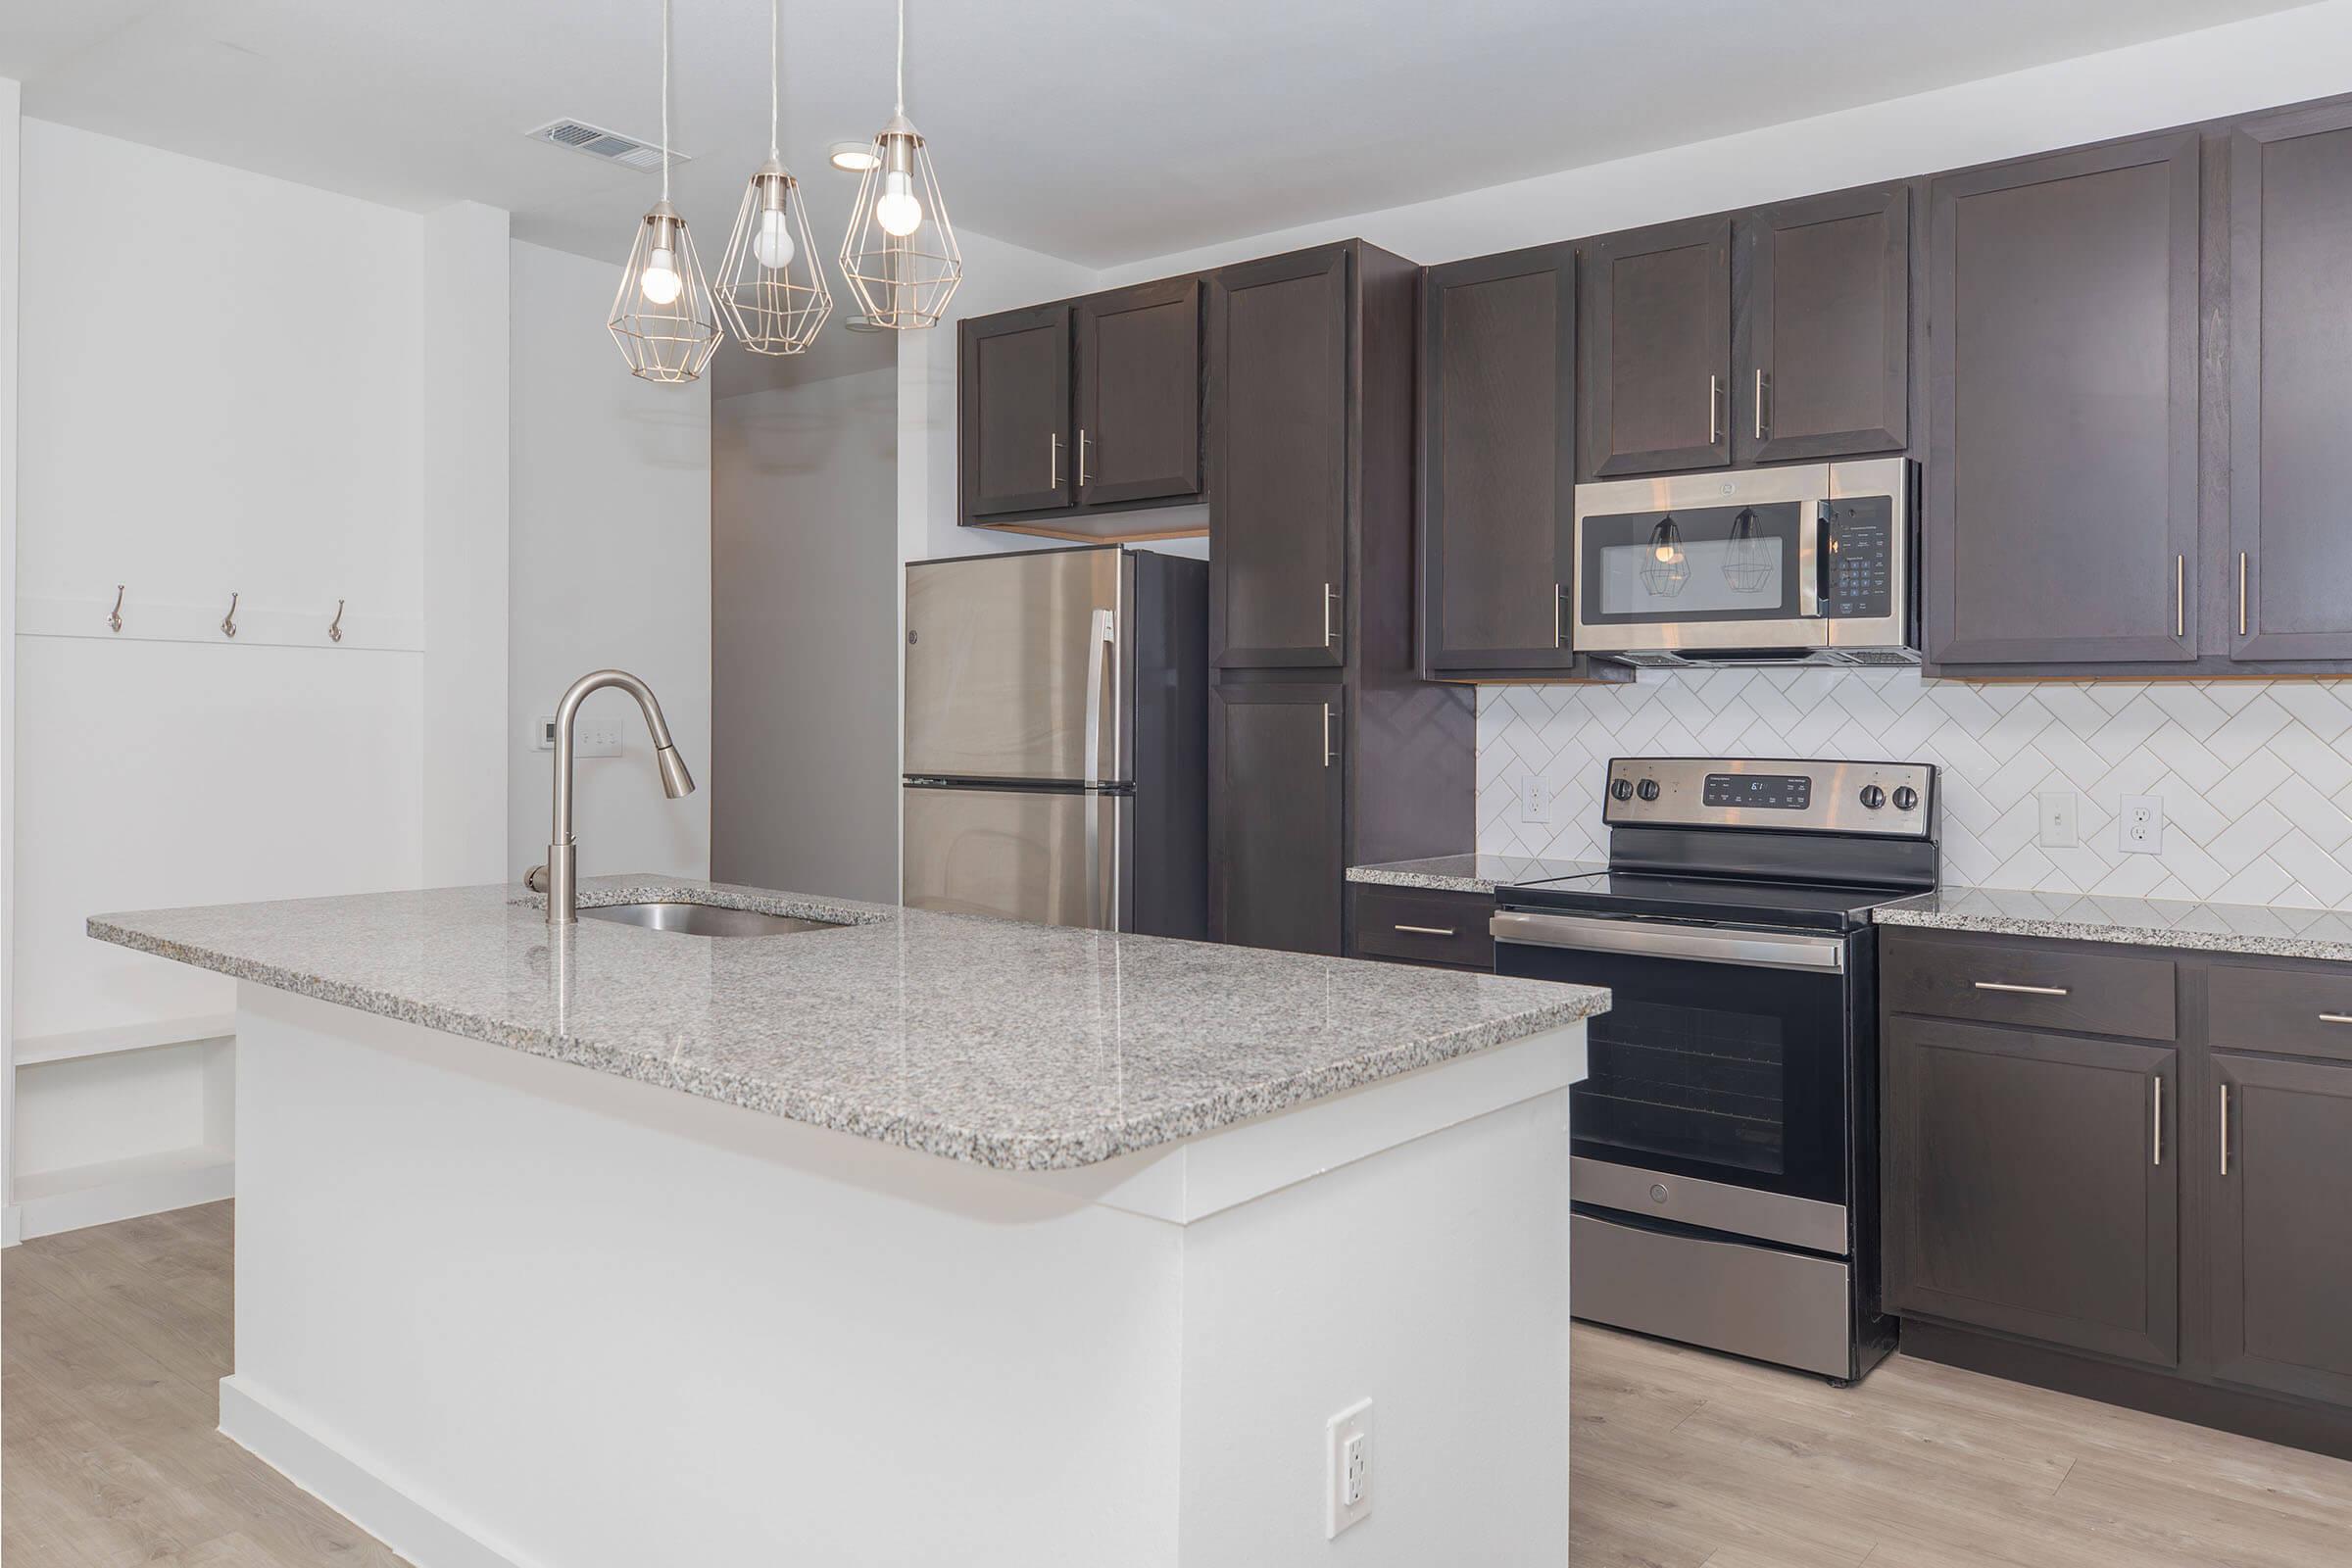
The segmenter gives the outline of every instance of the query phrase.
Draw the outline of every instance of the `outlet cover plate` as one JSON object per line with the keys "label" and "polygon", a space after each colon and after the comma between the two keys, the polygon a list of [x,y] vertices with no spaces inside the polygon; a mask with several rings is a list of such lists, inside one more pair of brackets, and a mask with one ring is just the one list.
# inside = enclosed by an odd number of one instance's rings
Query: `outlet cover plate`
{"label": "outlet cover plate", "polygon": [[2119,835],[2121,852],[2132,854],[2160,854],[2162,850],[2164,819],[2162,798],[2150,796],[2125,796],[2119,802]]}
{"label": "outlet cover plate", "polygon": [[1372,1510],[1373,1456],[1372,1402],[1368,1397],[1330,1417],[1326,1430],[1327,1539],[1334,1539],[1366,1517]]}

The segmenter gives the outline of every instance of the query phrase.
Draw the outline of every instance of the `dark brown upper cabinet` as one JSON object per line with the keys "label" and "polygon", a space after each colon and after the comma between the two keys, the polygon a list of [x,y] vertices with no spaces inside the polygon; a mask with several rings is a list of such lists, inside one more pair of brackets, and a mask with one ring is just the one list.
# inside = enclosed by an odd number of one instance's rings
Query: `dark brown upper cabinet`
{"label": "dark brown upper cabinet", "polygon": [[1590,478],[1720,466],[1732,461],[1732,219],[1713,216],[1607,236],[1593,242],[1588,253],[1584,284],[1584,439],[1580,472]]}
{"label": "dark brown upper cabinet", "polygon": [[1740,220],[1740,245],[1745,264],[1745,333],[1736,396],[1735,452],[1740,464],[1832,458],[1903,451],[1908,443],[1910,193],[1900,186],[1844,193],[1767,207]]}
{"label": "dark brown upper cabinet", "polygon": [[1336,667],[1346,662],[1351,414],[1350,366],[1352,249],[1341,244],[1230,268],[1216,273],[1209,292],[1212,521],[1210,660],[1222,668]]}
{"label": "dark brown upper cabinet", "polygon": [[1338,955],[1342,949],[1347,858],[1344,813],[1345,685],[1334,681],[1314,684],[1254,684],[1212,687],[1209,756],[1213,798],[1225,804],[1210,812],[1210,934],[1215,941],[1297,952]]}
{"label": "dark brown upper cabinet", "polygon": [[2177,1052],[2173,1049],[1897,1015],[1885,1029],[1885,1296],[1888,1308],[2168,1367],[2179,1361],[2180,1152]]}
{"label": "dark brown upper cabinet", "polygon": [[1181,277],[1082,299],[1076,303],[1077,411],[1075,457],[1078,501],[1083,505],[1098,506],[1197,497],[1201,491],[1202,404],[1200,359],[1202,282],[1197,277]]}
{"label": "dark brown upper cabinet", "polygon": [[2352,529],[2346,523],[2345,432],[2352,429],[2352,106],[2337,104],[2257,120],[2235,129],[2230,147],[2230,439],[2228,614],[2231,658],[2263,661],[2352,660]]}
{"label": "dark brown upper cabinet", "polygon": [[[2352,1185],[2352,1067],[2336,1062],[2279,1060],[2216,1051],[2209,1065],[2208,1102],[2216,1110],[2218,1132],[2205,1178],[2210,1197],[2210,1316],[2216,1376],[2231,1382],[2352,1406],[2352,1311],[2346,1311],[2346,1282],[2352,1282],[2352,1215],[2342,1200]],[[2216,1044],[2234,1037],[2224,1019],[2216,1015]]]}
{"label": "dark brown upper cabinet", "polygon": [[1567,595],[1572,591],[1576,367],[1576,255],[1572,245],[1554,245],[1435,267],[1425,274],[1422,301],[1419,628],[1423,666],[1433,676],[1462,679],[1586,675],[1590,668],[1567,647]]}
{"label": "dark brown upper cabinet", "polygon": [[959,464],[965,515],[975,517],[1068,506],[1075,495],[1070,395],[1071,309],[1064,303],[964,319],[959,324],[958,387]]}
{"label": "dark brown upper cabinet", "polygon": [[2199,137],[2184,132],[2007,164],[1936,179],[1930,199],[1929,445],[1923,529],[1925,655],[1934,666],[2185,662],[2197,657],[2199,450]]}

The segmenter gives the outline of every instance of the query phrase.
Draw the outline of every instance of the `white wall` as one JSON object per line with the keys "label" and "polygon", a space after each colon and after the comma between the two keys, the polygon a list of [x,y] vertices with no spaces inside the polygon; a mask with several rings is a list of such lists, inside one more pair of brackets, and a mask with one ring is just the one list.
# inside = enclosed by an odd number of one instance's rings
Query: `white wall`
{"label": "white wall", "polygon": [[16,751],[13,716],[16,711],[16,563],[18,546],[17,459],[20,83],[0,76],[0,1247],[15,1243],[20,1219],[14,1203],[14,963],[16,825],[15,799]]}
{"label": "white wall", "polygon": [[510,444],[510,220],[505,210],[461,202],[424,218],[417,323],[424,356],[422,423],[423,729],[421,740],[424,881],[436,887],[506,880],[507,812]]}
{"label": "white wall", "polygon": [[[704,772],[710,753],[710,402],[708,381],[670,387],[633,379],[606,331],[619,266],[515,241],[511,251],[512,370],[507,868],[510,879],[544,858],[549,833],[552,754],[533,749],[530,731],[576,676],[616,665],[652,685],[689,768]],[[704,876],[710,856],[710,795],[704,791],[674,803],[662,795],[643,722],[629,698],[609,690],[590,699],[582,713],[622,717],[623,755],[576,763],[575,825],[581,873],[651,872]]]}
{"label": "white wall", "polygon": [[897,373],[888,364],[880,368],[779,382],[713,401],[712,500],[713,747],[709,776],[714,878],[882,903],[898,898],[898,655],[892,614],[901,577],[893,533],[896,505]]}

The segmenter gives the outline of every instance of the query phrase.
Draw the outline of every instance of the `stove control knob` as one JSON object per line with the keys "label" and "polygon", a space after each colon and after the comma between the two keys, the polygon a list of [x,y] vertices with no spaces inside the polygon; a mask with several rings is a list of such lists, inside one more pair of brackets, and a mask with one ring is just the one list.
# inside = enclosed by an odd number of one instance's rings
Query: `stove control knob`
{"label": "stove control knob", "polygon": [[1632,781],[1622,777],[1615,780],[1610,787],[1611,796],[1618,801],[1630,800],[1634,794],[1634,785]]}
{"label": "stove control knob", "polygon": [[1860,803],[1868,809],[1875,810],[1883,807],[1886,801],[1886,793],[1882,787],[1872,784],[1864,787],[1859,794]]}
{"label": "stove control knob", "polygon": [[1654,779],[1644,778],[1639,784],[1637,793],[1643,802],[1655,802],[1660,796],[1660,787]]}
{"label": "stove control knob", "polygon": [[1898,810],[1906,812],[1913,810],[1919,804],[1919,793],[1911,786],[1900,786],[1893,792],[1892,803]]}

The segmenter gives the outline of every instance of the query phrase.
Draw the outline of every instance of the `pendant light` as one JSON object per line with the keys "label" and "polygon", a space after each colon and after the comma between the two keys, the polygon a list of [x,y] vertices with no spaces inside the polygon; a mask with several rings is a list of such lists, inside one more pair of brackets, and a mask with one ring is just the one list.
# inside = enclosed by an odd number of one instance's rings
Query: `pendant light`
{"label": "pendant light", "polygon": [[898,102],[893,117],[871,141],[872,166],[865,171],[839,261],[864,316],[878,326],[902,330],[925,328],[938,323],[961,279],[962,267],[925,141],[906,117],[904,78],[906,31],[905,0],[898,0]]}
{"label": "pendant light", "polygon": [[831,295],[809,232],[805,203],[797,181],[780,161],[780,0],[771,0],[771,144],[768,158],[750,179],[720,268],[719,304],[738,342],[751,352],[782,356],[805,352],[831,311]]}
{"label": "pendant light", "polygon": [[662,195],[640,223],[607,325],[636,377],[666,383],[685,383],[698,379],[721,341],[721,327],[685,220],[669,201],[670,0],[662,0]]}

